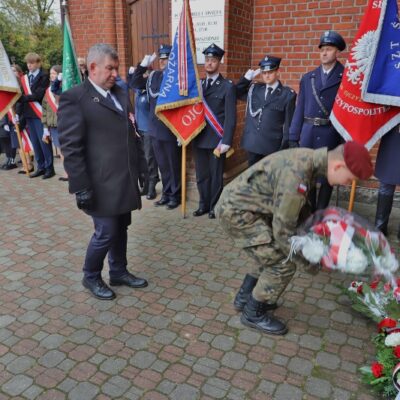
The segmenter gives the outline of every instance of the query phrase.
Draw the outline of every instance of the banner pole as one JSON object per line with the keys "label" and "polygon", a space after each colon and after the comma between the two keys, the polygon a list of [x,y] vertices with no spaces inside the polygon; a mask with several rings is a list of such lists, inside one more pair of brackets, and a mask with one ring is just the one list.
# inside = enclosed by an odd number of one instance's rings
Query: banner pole
{"label": "banner pole", "polygon": [[356,186],[356,180],[353,180],[352,183],[350,197],[348,209],[349,212],[352,212],[353,210],[355,198]]}
{"label": "banner pole", "polygon": [[[19,145],[19,151],[21,160],[27,177],[30,177],[30,174],[26,157],[26,154],[24,150],[20,132],[19,121],[14,124],[16,132]],[[15,119],[15,113],[13,108],[12,107],[11,111],[14,121]]]}
{"label": "banner pole", "polygon": [[181,201],[181,209],[182,217],[186,219],[186,146],[184,143],[182,146],[181,171]]}

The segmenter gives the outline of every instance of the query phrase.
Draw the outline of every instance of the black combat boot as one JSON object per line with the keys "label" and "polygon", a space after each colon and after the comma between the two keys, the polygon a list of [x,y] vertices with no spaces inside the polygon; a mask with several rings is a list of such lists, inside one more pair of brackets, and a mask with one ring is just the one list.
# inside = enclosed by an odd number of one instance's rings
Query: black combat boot
{"label": "black combat boot", "polygon": [[247,274],[246,275],[238,292],[235,297],[234,302],[233,304],[235,309],[238,311],[242,311],[248,300],[248,298],[252,292],[253,288],[256,286],[258,279],[251,276],[251,275]]}
{"label": "black combat boot", "polygon": [[152,181],[150,181],[148,185],[148,189],[146,194],[146,198],[149,200],[155,199],[157,195],[156,190],[156,182]]}
{"label": "black combat boot", "polygon": [[250,295],[241,315],[241,320],[242,324],[261,331],[265,333],[277,335],[282,335],[286,334],[288,330],[286,326],[283,322],[272,316],[267,313],[267,308],[268,304],[264,302],[260,302],[254,299],[253,295]]}
{"label": "black combat boot", "polygon": [[378,199],[376,212],[375,223],[375,227],[379,229],[384,235],[387,235],[387,229],[389,218],[392,208],[393,200],[393,196],[388,195],[378,194]]}

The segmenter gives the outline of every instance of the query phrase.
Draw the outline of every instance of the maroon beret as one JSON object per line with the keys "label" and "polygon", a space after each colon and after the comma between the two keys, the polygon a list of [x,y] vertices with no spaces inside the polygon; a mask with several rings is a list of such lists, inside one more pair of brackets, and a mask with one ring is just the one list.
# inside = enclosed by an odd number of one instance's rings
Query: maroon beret
{"label": "maroon beret", "polygon": [[344,160],[347,167],[351,172],[355,176],[359,179],[364,180],[369,178],[373,173],[373,167],[370,155],[368,150],[362,144],[352,141],[344,143]]}

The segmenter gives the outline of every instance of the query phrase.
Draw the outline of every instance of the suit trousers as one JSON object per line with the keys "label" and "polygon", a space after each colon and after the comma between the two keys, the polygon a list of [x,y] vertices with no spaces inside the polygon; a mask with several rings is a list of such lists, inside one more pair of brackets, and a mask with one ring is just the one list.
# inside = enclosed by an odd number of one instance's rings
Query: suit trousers
{"label": "suit trousers", "polygon": [[153,138],[152,142],[154,151],[160,172],[163,186],[162,193],[163,197],[173,201],[180,201],[181,181],[181,148],[178,146],[176,141],[163,141]]}
{"label": "suit trousers", "polygon": [[51,144],[46,143],[42,141],[43,133],[43,126],[41,120],[38,118],[26,118],[27,123],[29,130],[30,138],[33,147],[35,158],[37,162],[37,170],[43,170],[53,168],[53,153]]}
{"label": "suit trousers", "polygon": [[106,255],[108,254],[109,270],[110,277],[117,278],[123,275],[127,272],[127,229],[131,222],[131,212],[111,217],[92,217],[94,224],[95,231],[90,241],[87,249],[83,271],[85,278],[89,280],[93,280],[101,278],[101,273]]}
{"label": "suit trousers", "polygon": [[218,158],[213,153],[213,149],[206,149],[194,147],[196,178],[199,195],[199,208],[206,210],[213,210],[221,194],[223,187],[223,174],[225,155],[223,154]]}
{"label": "suit trousers", "polygon": [[249,167],[253,165],[266,156],[262,154],[259,154],[251,152],[247,152],[248,156],[248,167]]}
{"label": "suit trousers", "polygon": [[151,182],[155,185],[160,179],[159,177],[158,166],[153,147],[153,137],[143,131],[139,131],[139,132],[143,139],[145,157],[147,162],[148,172],[148,178],[149,182]]}

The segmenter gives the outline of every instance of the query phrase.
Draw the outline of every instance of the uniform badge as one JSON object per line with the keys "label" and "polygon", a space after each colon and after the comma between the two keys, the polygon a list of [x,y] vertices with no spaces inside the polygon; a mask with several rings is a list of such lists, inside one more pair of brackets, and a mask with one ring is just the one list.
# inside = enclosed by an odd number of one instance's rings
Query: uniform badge
{"label": "uniform badge", "polygon": [[297,189],[298,193],[303,194],[305,194],[307,191],[307,186],[305,184],[301,183],[299,184]]}
{"label": "uniform badge", "polygon": [[98,97],[94,97],[93,100],[95,103],[99,103],[100,101]]}
{"label": "uniform badge", "polygon": [[266,61],[270,60],[269,59],[267,55],[264,59]]}

